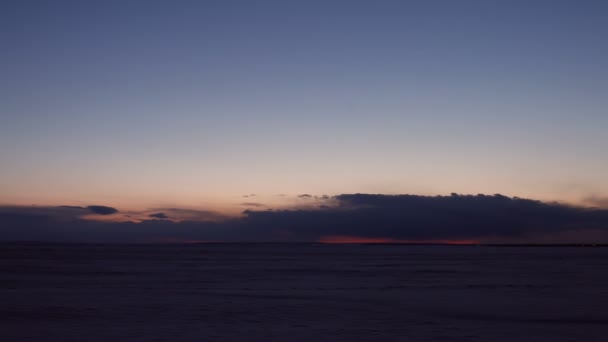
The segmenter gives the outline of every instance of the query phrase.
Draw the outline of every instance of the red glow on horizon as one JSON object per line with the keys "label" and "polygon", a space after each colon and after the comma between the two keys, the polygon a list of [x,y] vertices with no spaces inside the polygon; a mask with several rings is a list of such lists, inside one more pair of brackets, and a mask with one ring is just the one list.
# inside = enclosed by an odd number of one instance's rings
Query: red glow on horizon
{"label": "red glow on horizon", "polygon": [[219,241],[213,240],[208,240],[192,239],[184,238],[162,237],[150,237],[140,241],[141,243],[164,244],[187,244],[210,243],[215,243]]}
{"label": "red glow on horizon", "polygon": [[462,245],[480,244],[479,240],[468,239],[458,240],[441,239],[421,240],[402,239],[386,238],[376,238],[352,236],[335,236],[324,236],[319,239],[318,242],[331,244],[332,243],[338,244],[359,243],[400,243],[423,244],[439,244]]}

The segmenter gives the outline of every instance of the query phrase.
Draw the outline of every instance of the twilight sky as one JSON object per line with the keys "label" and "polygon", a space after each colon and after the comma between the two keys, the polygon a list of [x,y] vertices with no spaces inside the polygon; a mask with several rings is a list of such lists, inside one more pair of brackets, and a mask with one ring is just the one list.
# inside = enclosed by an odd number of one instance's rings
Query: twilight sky
{"label": "twilight sky", "polygon": [[[596,205],[608,197],[608,39],[608,2],[602,1],[154,1],[19,1],[0,3],[0,205],[105,205],[133,210],[156,208],[211,208],[215,210],[242,210],[242,203],[299,203],[298,194],[335,195],[350,193],[418,194],[422,195],[496,193],[552,201]],[[242,197],[254,193],[257,200]]]}

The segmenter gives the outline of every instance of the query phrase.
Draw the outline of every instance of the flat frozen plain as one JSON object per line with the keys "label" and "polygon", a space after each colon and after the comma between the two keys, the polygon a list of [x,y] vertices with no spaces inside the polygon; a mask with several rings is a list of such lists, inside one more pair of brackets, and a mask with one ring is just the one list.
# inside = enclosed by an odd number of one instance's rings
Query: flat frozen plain
{"label": "flat frozen plain", "polygon": [[7,342],[16,341],[293,341],[574,341],[579,342],[608,341],[608,248],[548,248],[514,247],[285,244],[110,245],[62,244],[0,244],[0,339]]}

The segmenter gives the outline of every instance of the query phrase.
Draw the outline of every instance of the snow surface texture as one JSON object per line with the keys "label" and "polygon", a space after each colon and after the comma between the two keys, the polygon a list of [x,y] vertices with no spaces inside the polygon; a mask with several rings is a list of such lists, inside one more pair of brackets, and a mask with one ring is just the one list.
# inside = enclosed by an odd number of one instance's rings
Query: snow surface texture
{"label": "snow surface texture", "polygon": [[585,341],[608,341],[608,248],[521,248],[499,247],[280,244],[114,245],[1,244],[0,249],[0,333],[2,341],[309,341]]}

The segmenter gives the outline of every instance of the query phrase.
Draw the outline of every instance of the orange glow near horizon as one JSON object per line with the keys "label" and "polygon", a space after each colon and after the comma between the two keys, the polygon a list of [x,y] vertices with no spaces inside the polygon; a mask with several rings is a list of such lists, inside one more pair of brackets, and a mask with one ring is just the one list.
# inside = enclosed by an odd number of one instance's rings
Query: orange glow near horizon
{"label": "orange glow near horizon", "polygon": [[331,244],[367,243],[410,243],[414,244],[418,243],[423,244],[442,244],[461,245],[480,244],[479,240],[470,239],[456,240],[448,240],[444,239],[436,240],[422,240],[400,239],[389,238],[373,237],[344,236],[343,236],[335,236],[333,235],[329,236],[323,236],[317,242]]}

